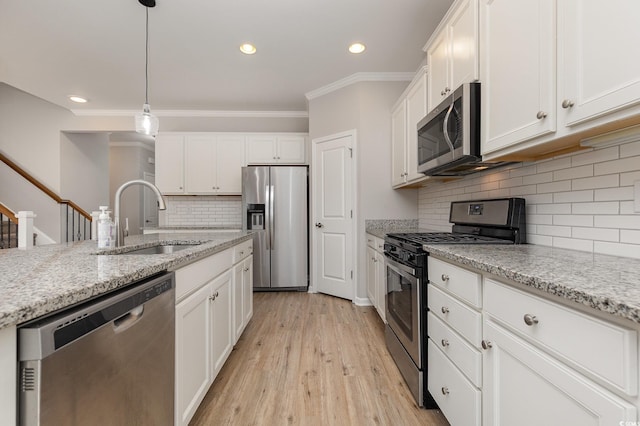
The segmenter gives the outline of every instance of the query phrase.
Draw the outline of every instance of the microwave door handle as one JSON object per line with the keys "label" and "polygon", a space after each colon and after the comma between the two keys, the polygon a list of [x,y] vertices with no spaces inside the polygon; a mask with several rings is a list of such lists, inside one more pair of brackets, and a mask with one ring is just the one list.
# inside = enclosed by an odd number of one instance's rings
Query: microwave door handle
{"label": "microwave door handle", "polygon": [[453,110],[454,105],[452,102],[450,106],[448,109],[443,122],[443,132],[444,138],[450,149],[452,154],[452,158],[455,157],[455,153],[454,146],[452,142],[448,133],[448,124],[452,110]]}

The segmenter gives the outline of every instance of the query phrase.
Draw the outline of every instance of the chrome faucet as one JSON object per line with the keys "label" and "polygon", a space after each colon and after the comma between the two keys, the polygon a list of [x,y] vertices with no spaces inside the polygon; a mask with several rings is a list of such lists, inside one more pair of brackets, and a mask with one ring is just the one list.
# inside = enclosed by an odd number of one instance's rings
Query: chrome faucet
{"label": "chrome faucet", "polygon": [[116,230],[116,239],[115,246],[119,247],[124,245],[124,230],[120,223],[120,215],[121,193],[128,187],[137,184],[146,186],[154,192],[158,200],[158,206],[159,210],[165,210],[166,208],[165,200],[157,187],[149,182],[142,180],[133,180],[123,183],[118,189],[115,194],[115,205],[114,218]]}

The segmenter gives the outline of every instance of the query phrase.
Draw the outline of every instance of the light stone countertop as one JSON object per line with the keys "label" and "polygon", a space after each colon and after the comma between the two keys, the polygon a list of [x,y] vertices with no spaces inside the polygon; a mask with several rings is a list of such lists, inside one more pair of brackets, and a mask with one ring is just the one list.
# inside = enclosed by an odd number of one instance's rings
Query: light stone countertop
{"label": "light stone countertop", "polygon": [[41,246],[26,250],[20,249],[10,249],[0,250],[0,328],[18,324],[93,298],[166,270],[174,270],[193,261],[226,249],[251,238],[251,233],[243,231],[231,232],[203,232],[194,233],[165,233],[131,236],[126,238],[124,247],[109,250],[114,253],[161,244],[188,244],[201,243],[197,246],[169,254],[145,255],[98,255],[97,241],[85,241],[73,243]]}
{"label": "light stone countertop", "polygon": [[432,244],[423,246],[430,254],[537,289],[549,294],[559,296],[570,301],[635,322],[640,324],[640,260],[536,245],[454,245]]}

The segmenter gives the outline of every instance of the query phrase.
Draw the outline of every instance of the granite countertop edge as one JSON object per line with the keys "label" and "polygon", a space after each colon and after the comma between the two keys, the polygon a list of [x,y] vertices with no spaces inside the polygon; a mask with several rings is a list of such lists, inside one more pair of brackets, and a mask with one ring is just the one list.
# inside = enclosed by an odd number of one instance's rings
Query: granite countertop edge
{"label": "granite countertop edge", "polygon": [[[0,329],[26,322],[87,301],[165,271],[173,271],[191,263],[227,249],[252,238],[251,232],[204,232],[196,234],[163,233],[128,237],[125,246],[107,250],[98,250],[96,241],[85,241],[77,243],[38,247],[28,250],[12,249],[4,251],[0,257],[0,289],[3,295],[0,299]],[[168,244],[199,244],[194,247],[167,254],[143,255],[120,255],[120,253],[146,247]],[[11,264],[39,256],[43,257],[32,262],[22,271],[9,270]]]}
{"label": "granite countertop edge", "polygon": [[[526,246],[512,246],[516,255],[512,260],[499,247],[490,245],[474,246],[481,249],[485,252],[478,256],[464,252],[469,248],[462,245],[424,245],[425,249],[432,255],[440,257],[468,267],[506,279],[577,304],[640,324],[640,281],[636,283],[628,280],[607,280],[597,281],[598,275],[613,276],[621,271],[614,265],[631,264],[635,267],[640,267],[640,262],[635,259],[604,255],[540,246],[536,246],[535,251],[541,253],[547,251],[558,256],[544,255],[539,257],[535,253],[524,255],[520,252]],[[541,261],[549,265],[549,270],[537,273],[533,270],[540,267]],[[562,251],[574,256],[571,260],[565,260],[562,256]],[[535,265],[519,262],[524,259],[535,260]],[[587,272],[583,274],[574,273],[582,268]],[[598,264],[598,259],[602,259],[606,264]],[[596,271],[593,276],[589,276],[590,271]],[[630,270],[628,275],[636,275]],[[588,259],[593,259],[592,264]]]}

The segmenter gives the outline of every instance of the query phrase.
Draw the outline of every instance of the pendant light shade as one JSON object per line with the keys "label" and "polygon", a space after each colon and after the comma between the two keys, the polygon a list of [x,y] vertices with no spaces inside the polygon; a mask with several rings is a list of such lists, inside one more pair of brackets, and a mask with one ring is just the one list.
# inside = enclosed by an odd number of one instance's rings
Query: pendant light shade
{"label": "pendant light shade", "polygon": [[146,7],[145,45],[145,101],[142,112],[135,114],[135,124],[136,132],[146,135],[157,136],[159,128],[159,121],[157,117],[151,114],[148,99],[148,55],[149,49],[148,12],[149,8],[155,6],[155,0],[140,0],[138,1]]}
{"label": "pendant light shade", "polygon": [[136,114],[135,119],[136,132],[147,135],[157,136],[159,128],[159,122],[158,118],[154,115],[150,113],[150,105],[145,103],[143,106],[143,111]]}

